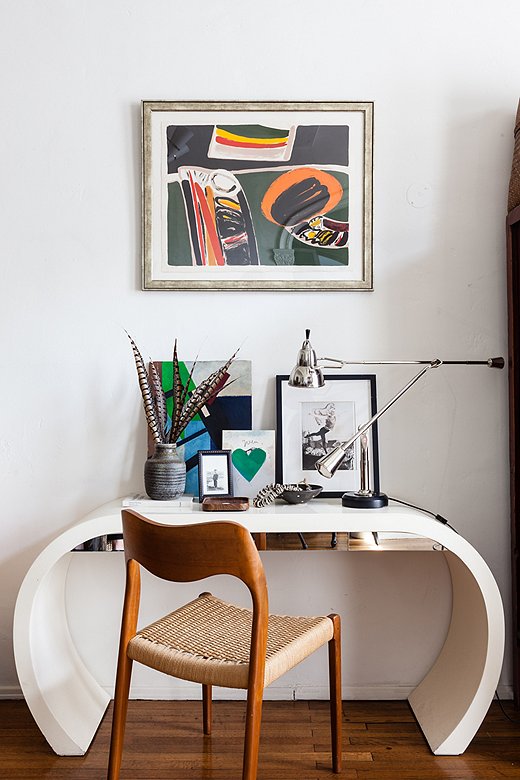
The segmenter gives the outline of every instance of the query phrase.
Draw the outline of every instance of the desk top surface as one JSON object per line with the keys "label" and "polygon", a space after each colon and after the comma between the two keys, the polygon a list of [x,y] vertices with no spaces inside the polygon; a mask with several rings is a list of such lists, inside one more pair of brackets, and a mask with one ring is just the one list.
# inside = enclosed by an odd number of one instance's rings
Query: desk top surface
{"label": "desk top surface", "polygon": [[[278,501],[268,507],[258,508],[252,507],[246,511],[227,511],[211,512],[203,511],[198,502],[164,511],[164,506],[155,510],[153,505],[127,507],[159,523],[185,525],[204,522],[233,521],[240,523],[253,533],[279,533],[348,532],[369,533],[374,532],[405,533],[428,538],[450,549],[461,545],[470,546],[457,533],[437,520],[428,513],[391,502],[389,506],[379,509],[354,509],[341,507],[341,498],[317,498],[304,505],[292,505]],[[98,533],[110,533],[119,530],[123,497],[99,507],[84,518],[83,522],[96,527]]]}

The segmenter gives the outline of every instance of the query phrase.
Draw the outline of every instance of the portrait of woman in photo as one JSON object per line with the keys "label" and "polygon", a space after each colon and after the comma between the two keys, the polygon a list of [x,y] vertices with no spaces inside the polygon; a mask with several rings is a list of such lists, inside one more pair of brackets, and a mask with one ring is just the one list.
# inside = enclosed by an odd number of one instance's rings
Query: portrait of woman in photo
{"label": "portrait of woman in photo", "polygon": [[334,428],[336,424],[336,407],[334,402],[329,402],[322,408],[318,408],[313,411],[313,415],[316,421],[318,428],[318,430],[304,434],[305,439],[310,442],[313,437],[319,436],[323,450],[323,455],[327,454],[327,441],[326,437]]}
{"label": "portrait of woman in photo", "polygon": [[[307,471],[314,471],[316,461],[334,448],[339,441],[343,441],[349,438],[355,430],[355,421],[354,404],[350,402],[336,401],[328,401],[318,407],[315,402],[304,402],[301,406],[301,436],[302,470]],[[353,444],[340,467],[343,470],[353,470],[354,445]]]}

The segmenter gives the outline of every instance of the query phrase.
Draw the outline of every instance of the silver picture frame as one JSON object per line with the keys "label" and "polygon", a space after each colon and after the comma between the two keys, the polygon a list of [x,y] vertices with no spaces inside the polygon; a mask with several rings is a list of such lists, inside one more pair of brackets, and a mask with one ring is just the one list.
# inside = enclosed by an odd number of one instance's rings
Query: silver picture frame
{"label": "silver picture frame", "polygon": [[144,290],[373,290],[372,231],[373,102],[194,102],[142,101],[142,213],[143,217],[142,284]]}

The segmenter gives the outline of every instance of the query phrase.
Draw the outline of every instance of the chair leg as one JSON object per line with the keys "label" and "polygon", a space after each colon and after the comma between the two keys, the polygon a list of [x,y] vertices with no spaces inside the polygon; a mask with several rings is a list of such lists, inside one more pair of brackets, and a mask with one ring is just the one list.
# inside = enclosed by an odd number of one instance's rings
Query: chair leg
{"label": "chair leg", "polygon": [[114,699],[114,705],[110,746],[109,763],[107,776],[107,780],[119,780],[121,762],[128,705],[128,700],[132,668],[133,661],[127,657],[125,653],[121,653],[119,658]]}
{"label": "chair leg", "polygon": [[202,686],[203,719],[203,733],[208,736],[211,734],[212,718],[212,686],[204,684]]}
{"label": "chair leg", "polygon": [[263,685],[252,686],[248,691],[247,703],[245,737],[242,780],[256,780],[257,774],[259,751],[259,746],[262,710]]}
{"label": "chair leg", "polygon": [[341,772],[342,754],[342,738],[341,734],[342,726],[341,676],[341,633],[340,616],[336,614],[332,614],[328,616],[333,622],[334,631],[333,638],[328,642],[329,660],[330,709],[331,723],[332,755],[333,770],[336,774]]}

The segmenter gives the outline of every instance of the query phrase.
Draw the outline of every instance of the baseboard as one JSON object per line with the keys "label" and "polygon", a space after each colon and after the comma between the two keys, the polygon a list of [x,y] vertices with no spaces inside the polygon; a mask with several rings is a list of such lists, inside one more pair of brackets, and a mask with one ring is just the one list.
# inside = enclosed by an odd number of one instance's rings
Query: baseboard
{"label": "baseboard", "polygon": [[514,698],[513,687],[510,685],[503,684],[499,684],[497,690],[499,696],[501,700],[511,700]]}
{"label": "baseboard", "polygon": [[[408,685],[383,685],[370,686],[342,686],[342,700],[365,700],[369,701],[400,700],[406,700],[415,687]],[[199,700],[201,696],[199,685],[186,683],[182,686],[162,687],[133,687],[131,695],[132,699],[159,700]],[[272,685],[264,690],[264,700],[327,700],[329,696],[328,686],[280,686]],[[245,691],[234,689],[215,687],[213,693],[214,700],[245,700]],[[501,700],[511,700],[513,696],[512,685],[499,685],[498,694]],[[107,689],[108,694],[113,695],[112,691]]]}
{"label": "baseboard", "polygon": [[[342,686],[342,699],[347,700],[406,700],[413,689],[413,686],[385,685],[375,686]],[[132,688],[131,698],[135,699],[156,700],[200,700],[200,685],[185,683],[184,685],[167,687],[136,686]],[[279,686],[273,685],[264,690],[264,700],[327,700],[329,696],[328,686]],[[214,688],[214,698],[222,700],[240,700],[245,699],[245,692],[241,690],[222,688]],[[12,685],[0,686],[0,700],[11,700],[22,699],[23,695],[19,686]],[[498,694],[501,700],[513,700],[513,694],[512,685],[502,684],[498,686]],[[113,697],[113,688],[104,688],[109,695]]]}
{"label": "baseboard", "polygon": [[[343,686],[342,691],[342,699],[347,700],[406,700],[413,689],[413,686],[380,685],[376,686]],[[130,697],[134,699],[157,700],[197,700],[201,699],[200,686],[187,684],[180,686],[163,687],[133,686]],[[329,696],[328,686],[280,686],[272,685],[264,690],[264,700],[327,700]],[[213,693],[213,699],[218,700],[245,700],[245,691],[241,690],[215,687]],[[106,689],[110,696],[114,694],[112,690]]]}
{"label": "baseboard", "polygon": [[24,699],[20,686],[0,686],[0,700],[5,699],[11,699],[9,700],[18,699]]}

